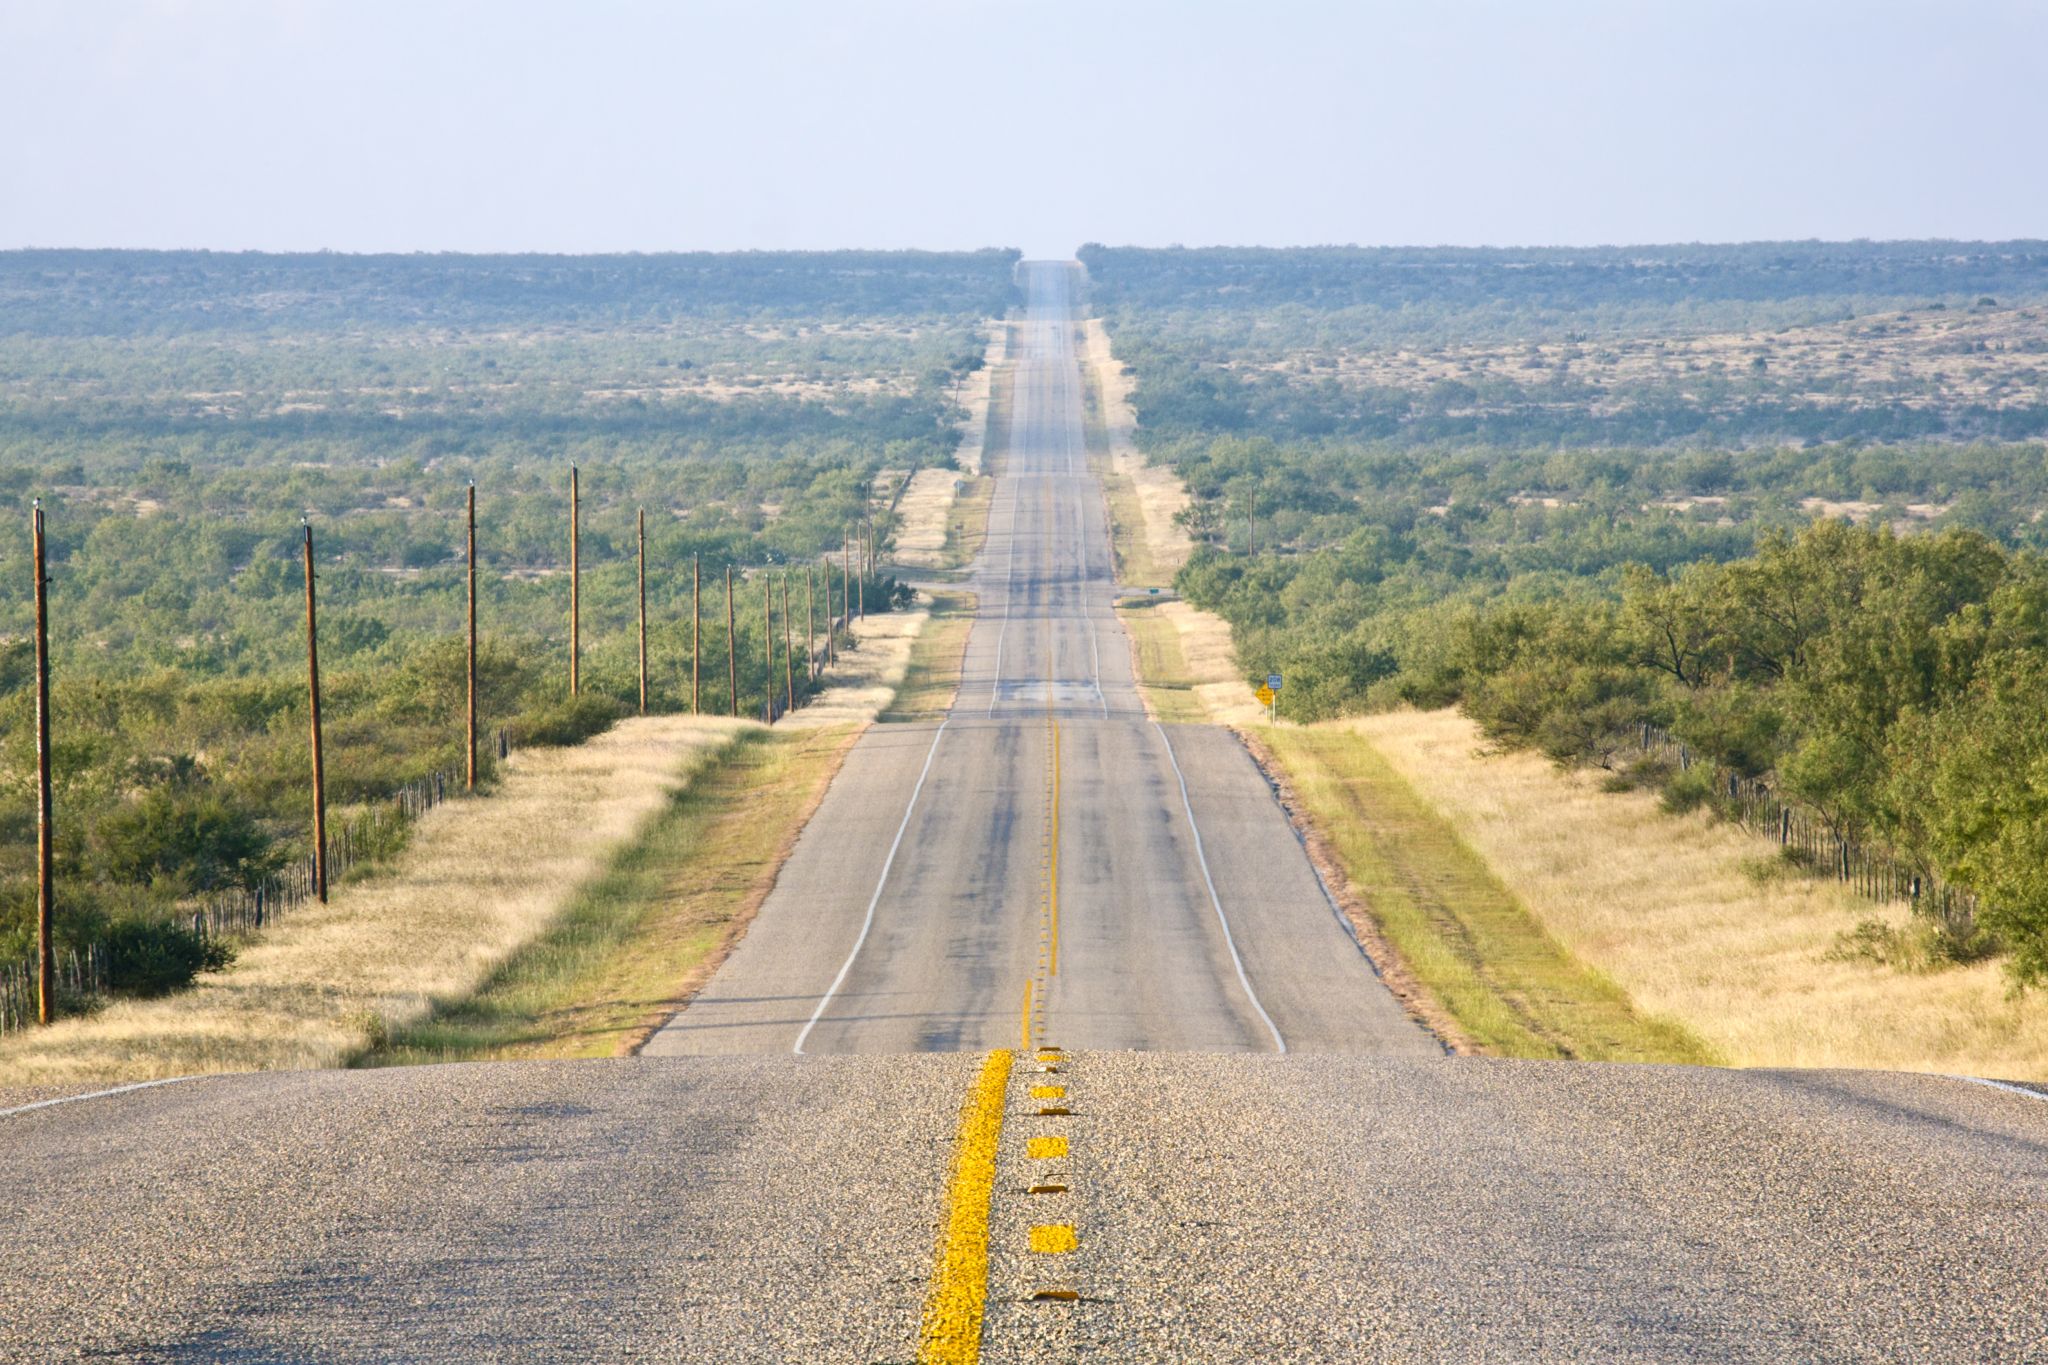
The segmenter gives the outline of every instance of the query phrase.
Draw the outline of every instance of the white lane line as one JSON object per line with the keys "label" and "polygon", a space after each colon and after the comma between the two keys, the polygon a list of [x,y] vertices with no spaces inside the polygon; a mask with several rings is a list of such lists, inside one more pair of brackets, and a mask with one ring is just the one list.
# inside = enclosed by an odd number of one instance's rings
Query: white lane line
{"label": "white lane line", "polygon": [[1164,744],[1179,785],[1184,809],[1207,890],[1225,937],[1226,944],[1245,994],[1271,1033],[1278,1053],[1287,1053],[1287,1047],[1279,1030],[1260,1002],[1249,981],[1211,875],[1198,826],[1193,812],[1185,778],[1164,727],[1154,719],[1153,724]]}
{"label": "white lane line", "polygon": [[870,932],[877,907],[902,841],[950,718],[939,726],[892,843],[866,911],[860,934],[842,966],[796,1040],[793,1049],[793,1055],[804,1055],[804,1043],[844,981]]}
{"label": "white lane line", "polygon": [[178,1083],[197,1078],[192,1076],[180,1076],[127,1084],[107,1089],[76,1095],[58,1097],[0,1110],[0,1118],[48,1108],[126,1093],[139,1090]]}
{"label": "white lane line", "polygon": [[2048,1093],[2021,1085],[1973,1076],[1951,1074],[1946,1078],[2026,1097],[2041,1102],[2048,1102]]}

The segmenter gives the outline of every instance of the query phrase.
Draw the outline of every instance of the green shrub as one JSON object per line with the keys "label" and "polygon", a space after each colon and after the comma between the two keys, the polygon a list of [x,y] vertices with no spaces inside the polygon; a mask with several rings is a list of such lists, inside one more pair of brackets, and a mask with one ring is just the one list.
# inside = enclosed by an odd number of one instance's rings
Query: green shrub
{"label": "green shrub", "polygon": [[542,704],[523,713],[507,729],[513,743],[521,747],[553,747],[573,745],[609,729],[624,713],[624,707],[610,698],[586,695]]}
{"label": "green shrub", "polygon": [[108,875],[119,881],[138,884],[167,883],[180,891],[208,890],[230,885],[252,887],[277,868],[281,861],[268,837],[250,814],[214,792],[178,786],[160,786],[102,820],[96,833]]}
{"label": "green shrub", "polygon": [[109,961],[109,984],[112,989],[140,996],[157,996],[190,986],[199,971],[218,971],[233,962],[234,952],[228,945],[170,920],[134,918],[116,921],[109,926],[106,939]]}

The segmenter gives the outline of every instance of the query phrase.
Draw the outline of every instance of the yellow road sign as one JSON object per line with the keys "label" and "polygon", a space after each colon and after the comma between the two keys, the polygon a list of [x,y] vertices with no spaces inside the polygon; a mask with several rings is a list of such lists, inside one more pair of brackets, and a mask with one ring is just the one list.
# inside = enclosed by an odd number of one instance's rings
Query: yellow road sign
{"label": "yellow road sign", "polygon": [[1274,701],[1276,695],[1270,686],[1262,684],[1257,690],[1255,694],[1262,705],[1270,707]]}

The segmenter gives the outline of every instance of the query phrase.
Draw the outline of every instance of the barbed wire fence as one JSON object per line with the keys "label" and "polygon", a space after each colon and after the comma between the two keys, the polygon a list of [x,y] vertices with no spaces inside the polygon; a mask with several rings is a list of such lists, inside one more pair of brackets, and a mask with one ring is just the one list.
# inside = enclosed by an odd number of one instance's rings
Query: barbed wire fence
{"label": "barbed wire fence", "polygon": [[1702,760],[1690,747],[1662,727],[1643,722],[1637,727],[1636,746],[1640,754],[1668,759],[1684,773],[1705,765],[1716,808],[1743,828],[1771,839],[1800,862],[1826,874],[1871,901],[1904,902],[1939,925],[1947,933],[1965,940],[1975,931],[1979,906],[1977,897],[1966,888],[1948,885],[1888,848],[1850,839],[1816,810],[1783,796],[1763,780],[1743,777],[1724,766]]}

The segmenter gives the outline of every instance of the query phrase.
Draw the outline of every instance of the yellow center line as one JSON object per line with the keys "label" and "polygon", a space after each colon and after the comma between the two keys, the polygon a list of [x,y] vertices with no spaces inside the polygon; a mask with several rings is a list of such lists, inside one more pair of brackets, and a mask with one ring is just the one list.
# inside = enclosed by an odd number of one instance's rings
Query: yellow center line
{"label": "yellow center line", "polygon": [[924,1312],[918,1358],[920,1365],[974,1365],[978,1361],[988,1282],[989,1216],[1006,1091],[1015,1055],[1008,1049],[991,1051],[963,1105],[944,1223]]}

